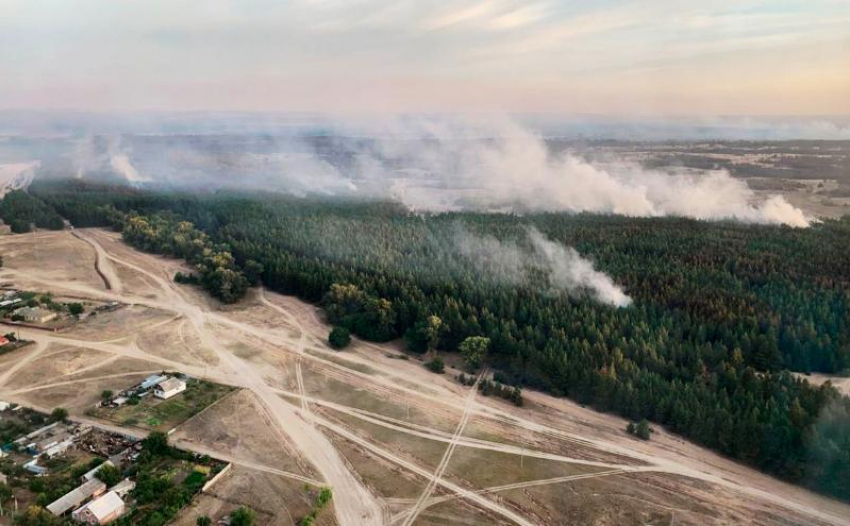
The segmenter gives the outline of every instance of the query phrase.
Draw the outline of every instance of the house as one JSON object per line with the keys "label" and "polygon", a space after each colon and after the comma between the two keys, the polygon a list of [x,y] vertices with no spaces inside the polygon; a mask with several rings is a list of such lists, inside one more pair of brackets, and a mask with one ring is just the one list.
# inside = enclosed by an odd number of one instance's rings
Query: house
{"label": "house", "polygon": [[119,495],[115,491],[110,491],[76,510],[72,513],[72,517],[75,521],[87,524],[98,525],[106,524],[120,517],[125,511],[125,504]]}
{"label": "house", "polygon": [[0,335],[0,347],[4,346],[10,343],[10,341],[4,336]]}
{"label": "house", "polygon": [[1,301],[0,302],[0,308],[3,308],[11,306],[21,302],[21,298],[15,298],[13,299],[8,299]]}
{"label": "house", "polygon": [[78,507],[91,498],[102,494],[106,489],[106,485],[100,480],[95,479],[85,483],[61,497],[45,508],[55,516],[61,516],[73,509]]}
{"label": "house", "polygon": [[6,474],[0,473],[0,484],[6,484],[8,481]]}
{"label": "house", "polygon": [[159,383],[154,387],[154,396],[163,399],[168,399],[186,390],[186,384],[184,381],[171,377]]}
{"label": "house", "polygon": [[11,407],[11,403],[0,400],[0,412],[5,411]]}
{"label": "house", "polygon": [[32,323],[45,323],[54,319],[57,317],[57,313],[40,307],[23,307],[13,311],[13,316],[21,316],[26,321]]}

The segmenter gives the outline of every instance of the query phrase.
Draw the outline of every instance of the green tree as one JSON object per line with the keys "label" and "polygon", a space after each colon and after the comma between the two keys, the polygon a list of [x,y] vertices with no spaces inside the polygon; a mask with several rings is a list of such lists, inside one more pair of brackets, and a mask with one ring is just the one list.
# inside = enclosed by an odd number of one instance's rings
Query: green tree
{"label": "green tree", "polygon": [[168,443],[168,437],[164,432],[155,431],[150,433],[147,437],[142,440],[142,443],[145,450],[156,456],[162,456],[168,454],[170,451],[170,447]]}
{"label": "green tree", "polygon": [[444,363],[443,359],[439,356],[434,356],[434,358],[427,362],[426,362],[425,366],[431,371],[438,374],[443,374],[445,369]]}
{"label": "green tree", "polygon": [[255,517],[254,511],[249,508],[243,506],[231,512],[231,526],[250,526],[253,524]]}
{"label": "green tree", "polygon": [[442,321],[438,316],[430,315],[425,319],[419,321],[406,331],[405,336],[406,343],[409,350],[420,353],[426,353],[436,348],[443,330],[443,325]]}
{"label": "green tree", "polygon": [[71,315],[78,316],[84,312],[84,307],[81,303],[75,302],[68,304],[68,311]]}
{"label": "green tree", "polygon": [[467,367],[471,370],[477,370],[482,364],[486,356],[490,343],[490,338],[479,336],[472,336],[464,339],[458,347]]}
{"label": "green tree", "polygon": [[111,487],[120,482],[122,475],[121,471],[115,466],[111,464],[104,464],[96,473],[96,477],[104,483],[107,487]]}
{"label": "green tree", "polygon": [[344,327],[336,326],[330,332],[328,339],[330,346],[335,349],[342,349],[349,345],[351,339],[349,330]]}
{"label": "green tree", "polygon": [[640,420],[635,428],[635,432],[636,436],[644,440],[650,440],[650,427],[648,421],[645,419]]}
{"label": "green tree", "polygon": [[212,520],[209,516],[203,515],[204,516],[199,516],[196,520],[196,526],[211,526],[212,524]]}
{"label": "green tree", "polygon": [[60,526],[63,521],[42,507],[33,505],[27,508],[25,512],[17,516],[14,523],[19,526]]}
{"label": "green tree", "polygon": [[107,389],[102,391],[101,396],[102,400],[106,401],[111,399],[113,396],[113,391]]}
{"label": "green tree", "polygon": [[51,412],[51,420],[55,422],[60,421],[64,421],[68,418],[69,414],[66,408],[58,407]]}

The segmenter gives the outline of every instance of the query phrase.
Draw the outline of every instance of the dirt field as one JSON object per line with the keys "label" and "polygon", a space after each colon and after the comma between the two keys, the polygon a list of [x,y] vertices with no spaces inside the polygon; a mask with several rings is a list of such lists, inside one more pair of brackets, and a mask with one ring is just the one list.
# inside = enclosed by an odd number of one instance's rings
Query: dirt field
{"label": "dirt field", "polygon": [[[256,509],[258,524],[294,524],[310,511],[317,487],[324,484],[334,489],[332,504],[319,516],[318,525],[504,525],[773,524],[850,525],[850,507],[768,477],[657,429],[648,443],[625,434],[625,420],[592,411],[566,400],[526,390],[522,409],[492,397],[485,398],[455,380],[452,374],[434,375],[414,356],[406,356],[398,344],[376,345],[357,341],[340,353],[325,345],[328,330],[318,310],[295,299],[255,289],[240,305],[223,307],[194,287],[174,284],[173,273],[186,267],[179,261],[140,253],[122,244],[116,233],[84,228],[76,238],[65,232],[4,236],[0,243],[6,261],[0,279],[15,286],[129,305],[57,333],[29,330],[23,335],[37,343],[0,357],[0,398],[44,408],[67,407],[73,416],[84,418],[104,389],[119,390],[154,372],[173,369],[239,390],[178,426],[171,440],[179,446],[233,463],[233,470],[181,514],[176,524],[191,526],[202,513],[217,519],[241,504]],[[94,261],[110,282],[109,290],[94,269]]]}

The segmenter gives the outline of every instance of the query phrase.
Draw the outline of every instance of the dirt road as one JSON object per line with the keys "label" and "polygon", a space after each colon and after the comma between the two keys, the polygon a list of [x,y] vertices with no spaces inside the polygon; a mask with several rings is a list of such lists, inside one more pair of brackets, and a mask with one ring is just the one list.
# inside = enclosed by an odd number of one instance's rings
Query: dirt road
{"label": "dirt road", "polygon": [[[399,352],[377,345],[358,345],[351,352],[339,353],[321,345],[327,328],[323,328],[312,307],[260,290],[255,300],[266,318],[281,316],[296,332],[281,330],[259,320],[247,321],[171,280],[174,262],[136,252],[117,242],[115,235],[99,230],[80,229],[73,234],[94,248],[99,269],[112,289],[103,290],[77,282],[58,279],[35,268],[3,269],[8,275],[43,285],[45,290],[68,291],[91,298],[139,305],[171,314],[167,319],[133,331],[156,331],[176,321],[182,341],[188,345],[189,336],[215,359],[201,365],[188,362],[178,354],[153,355],[134,343],[136,334],[102,340],[49,333],[32,335],[38,345],[29,347],[9,369],[0,373],[0,396],[24,402],[29,394],[50,389],[123,374],[109,371],[109,364],[120,358],[142,360],[154,367],[172,369],[251,391],[275,428],[320,475],[316,480],[193,442],[182,441],[179,446],[218,457],[249,468],[285,476],[314,485],[326,484],[334,488],[333,509],[340,525],[414,524],[433,506],[458,499],[483,513],[523,526],[537,525],[513,504],[507,505],[500,495],[510,491],[648,472],[689,477],[745,497],[778,513],[793,512],[805,522],[850,525],[850,507],[785,484],[691,446],[681,446],[672,441],[637,443],[622,437],[622,422],[611,416],[594,414],[592,427],[577,421],[567,403],[536,393],[528,393],[533,403],[522,410],[475,397],[477,387],[465,390],[449,378],[431,374],[416,363],[390,358]],[[595,474],[565,476],[482,487],[446,474],[458,448],[602,468]],[[339,436],[399,469],[428,481],[412,500],[378,497],[329,438]],[[367,409],[306,389],[304,369],[349,386],[352,396],[361,391],[438,414],[454,414],[455,427],[441,428],[382,413],[380,407]],[[83,366],[74,373],[85,372],[87,379],[56,377],[43,383],[16,389],[7,388],[8,380],[43,356],[51,343],[81,347],[108,354],[99,364]],[[435,460],[436,469],[426,469],[421,462],[326,415],[329,410],[384,431],[447,446]],[[473,418],[545,441],[558,442],[566,454],[463,435]],[[292,391],[270,383],[268,363],[239,353],[226,342],[234,340],[258,342],[264,353],[292,364],[295,374]],[[569,447],[586,449],[635,462],[595,460],[570,455]],[[390,513],[389,504],[409,503],[409,509]],[[119,276],[135,275],[142,278],[123,283]],[[139,283],[148,283],[150,288],[140,289]],[[617,431],[597,431],[606,426]]]}

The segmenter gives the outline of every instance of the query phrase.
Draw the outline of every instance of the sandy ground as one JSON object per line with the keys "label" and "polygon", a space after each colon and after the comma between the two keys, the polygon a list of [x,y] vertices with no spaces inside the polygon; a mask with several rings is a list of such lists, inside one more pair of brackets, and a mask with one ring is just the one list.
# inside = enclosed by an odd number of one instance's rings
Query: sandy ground
{"label": "sandy ground", "polygon": [[[152,371],[174,369],[241,389],[178,427],[171,439],[180,446],[234,462],[235,469],[179,516],[177,524],[192,524],[201,513],[217,519],[242,503],[257,509],[259,524],[292,524],[309,511],[315,486],[328,485],[335,491],[332,505],[320,517],[318,524],[362,525],[591,524],[850,524],[850,507],[771,478],[656,429],[650,442],[637,441],[624,432],[625,421],[544,394],[526,391],[524,408],[480,396],[448,375],[433,375],[414,357],[405,360],[398,344],[376,345],[358,341],[341,353],[324,345],[329,328],[316,309],[293,298],[256,290],[237,306],[221,306],[195,288],[173,284],[173,273],[186,268],[181,262],[140,253],[124,245],[116,234],[92,228],[75,232],[0,237],[0,251],[11,254],[0,277],[18,286],[104,301],[120,301],[129,305],[58,333],[29,330],[24,336],[37,343],[0,358],[0,397],[46,409],[64,405],[79,419],[104,389],[120,389]],[[94,269],[95,260],[110,287]]]}

